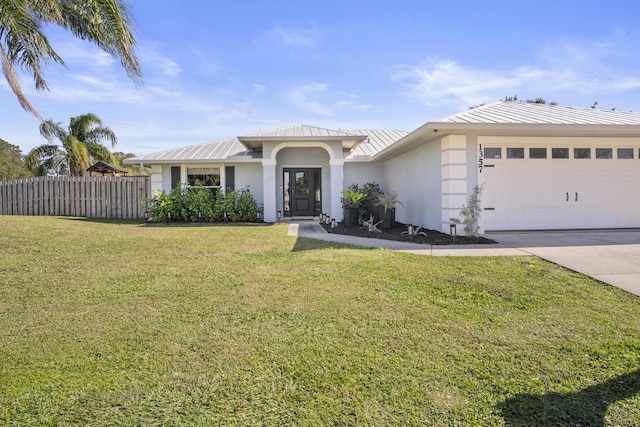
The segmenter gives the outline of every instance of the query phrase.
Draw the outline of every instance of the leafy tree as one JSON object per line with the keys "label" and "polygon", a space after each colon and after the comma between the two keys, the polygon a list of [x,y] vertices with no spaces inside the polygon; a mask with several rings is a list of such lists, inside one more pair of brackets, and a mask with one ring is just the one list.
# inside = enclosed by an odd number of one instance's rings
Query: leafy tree
{"label": "leafy tree", "polygon": [[134,175],[149,175],[149,170],[141,165],[122,164],[125,159],[136,157],[136,155],[132,153],[116,152],[112,153],[113,164],[127,170]]}
{"label": "leafy tree", "polygon": [[[55,123],[50,120],[44,121],[40,127],[40,133],[50,142],[33,149],[26,155],[26,163],[30,170],[37,176],[58,175],[83,176],[89,166],[97,161],[114,162],[111,153],[101,142],[110,141],[113,148],[117,142],[117,137],[111,129],[102,125],[102,121],[95,114],[87,113],[70,119],[69,129],[64,129],[61,123]],[[54,143],[58,139],[61,144]]]}
{"label": "leafy tree", "polygon": [[15,68],[19,68],[32,74],[37,90],[49,90],[42,70],[50,61],[65,65],[63,60],[52,47],[43,31],[45,27],[56,25],[70,32],[78,38],[92,42],[114,57],[119,59],[128,76],[137,83],[141,82],[141,72],[135,52],[136,42],[131,29],[133,19],[127,0],[0,0],[0,57],[5,78],[23,108],[41,119],[39,115],[29,102],[23,92]]}
{"label": "leafy tree", "polygon": [[21,151],[18,146],[13,145],[2,139],[0,139],[0,180],[5,180],[23,178],[31,176],[31,174],[24,163]]}

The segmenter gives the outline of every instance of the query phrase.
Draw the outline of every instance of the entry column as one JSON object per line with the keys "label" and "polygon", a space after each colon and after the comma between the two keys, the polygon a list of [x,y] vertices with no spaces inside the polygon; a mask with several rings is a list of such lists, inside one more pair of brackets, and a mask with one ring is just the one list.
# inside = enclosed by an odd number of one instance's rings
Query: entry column
{"label": "entry column", "polygon": [[263,179],[263,196],[264,218],[264,222],[275,222],[277,219],[277,209],[276,198],[277,194],[276,183],[276,159],[262,159]]}
{"label": "entry column", "polygon": [[336,221],[343,221],[343,212],[341,198],[341,193],[343,190],[343,171],[344,159],[334,159],[330,161],[330,213],[331,217],[336,219]]}

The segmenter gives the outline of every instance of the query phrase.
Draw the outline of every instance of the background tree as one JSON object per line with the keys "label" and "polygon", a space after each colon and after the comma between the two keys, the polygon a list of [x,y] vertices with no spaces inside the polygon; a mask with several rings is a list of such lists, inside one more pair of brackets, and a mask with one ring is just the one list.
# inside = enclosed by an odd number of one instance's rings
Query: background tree
{"label": "background tree", "polygon": [[41,118],[24,95],[16,71],[16,67],[30,73],[38,90],[49,90],[42,70],[50,61],[65,65],[63,60],[52,47],[42,29],[48,26],[57,25],[72,33],[78,38],[92,42],[120,61],[128,75],[137,83],[141,82],[141,73],[135,52],[136,42],[131,29],[133,20],[127,0],[32,0],[26,1],[0,0],[0,56],[3,72],[9,85],[17,97],[20,104],[24,109]]}
{"label": "background tree", "polygon": [[8,142],[0,138],[0,180],[5,180],[23,178],[28,177],[32,175],[25,165],[21,151],[19,147],[8,143]]}
{"label": "background tree", "polygon": [[136,155],[132,153],[117,152],[113,152],[112,156],[115,165],[125,169],[129,171],[130,175],[149,175],[149,171],[147,168],[137,165],[123,164],[124,160],[129,158],[136,157]]}
{"label": "background tree", "polygon": [[[103,145],[103,141],[110,141],[113,148],[117,142],[117,137],[111,129],[102,125],[102,121],[95,114],[87,113],[70,119],[69,129],[64,129],[61,123],[55,123],[50,120],[44,121],[40,127],[40,133],[50,142],[33,149],[26,155],[26,163],[29,168],[36,176],[57,175],[84,176],[87,168],[97,161],[102,161],[113,163],[112,153]],[[61,144],[54,143],[57,139]]]}

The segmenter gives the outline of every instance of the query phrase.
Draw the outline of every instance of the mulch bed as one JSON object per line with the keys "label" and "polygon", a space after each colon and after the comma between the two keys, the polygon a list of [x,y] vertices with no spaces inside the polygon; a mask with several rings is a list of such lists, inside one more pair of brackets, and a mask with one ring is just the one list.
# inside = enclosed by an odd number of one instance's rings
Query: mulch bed
{"label": "mulch bed", "polygon": [[479,244],[487,244],[496,243],[495,241],[484,237],[477,237],[457,236],[454,243],[451,235],[434,230],[422,228],[418,231],[426,233],[426,237],[421,234],[412,238],[406,234],[407,228],[406,224],[396,223],[395,227],[388,229],[381,229],[381,233],[374,232],[370,233],[367,229],[358,226],[348,225],[344,223],[338,223],[336,227],[332,231],[328,225],[322,225],[328,232],[332,232],[338,234],[389,240],[415,243],[420,244],[443,245],[449,245],[458,244],[462,245]]}

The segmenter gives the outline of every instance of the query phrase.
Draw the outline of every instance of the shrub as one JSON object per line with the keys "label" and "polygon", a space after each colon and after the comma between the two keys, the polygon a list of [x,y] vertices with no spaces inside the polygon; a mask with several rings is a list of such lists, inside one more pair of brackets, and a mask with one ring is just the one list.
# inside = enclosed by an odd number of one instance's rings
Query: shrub
{"label": "shrub", "polygon": [[465,235],[477,237],[479,236],[479,220],[481,212],[481,198],[483,187],[481,186],[475,186],[473,192],[467,199],[467,203],[462,208],[460,212],[462,219],[460,222],[463,224]]}
{"label": "shrub", "polygon": [[219,190],[214,196],[208,188],[201,188],[195,187],[183,188],[177,186],[167,194],[162,191],[157,191],[155,196],[149,200],[148,212],[154,222],[180,221],[193,222],[199,221],[216,222],[228,220],[235,222],[255,222],[260,209],[257,202],[248,189],[243,189],[239,191],[229,191],[225,194]]}

